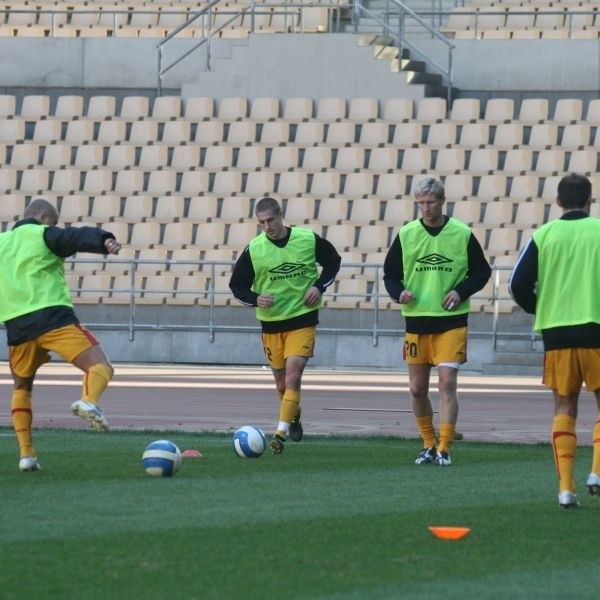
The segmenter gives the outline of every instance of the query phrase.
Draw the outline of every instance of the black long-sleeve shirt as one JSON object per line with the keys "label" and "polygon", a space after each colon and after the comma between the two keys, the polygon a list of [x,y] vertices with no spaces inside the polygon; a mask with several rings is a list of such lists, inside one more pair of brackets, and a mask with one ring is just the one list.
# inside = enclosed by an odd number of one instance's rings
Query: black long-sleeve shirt
{"label": "black long-sleeve shirt", "polygon": [[[482,248],[472,232],[467,245],[467,258],[468,262],[466,278],[454,288],[463,301],[483,288],[491,276],[491,269],[485,257]],[[384,272],[383,281],[388,294],[393,301],[399,304],[399,298],[404,288],[403,251],[399,236],[396,235],[389,249],[384,262]],[[406,326],[406,331],[410,333],[438,333],[466,326],[468,322],[468,313],[436,317],[426,316],[405,316]],[[438,228],[433,228],[425,225],[421,218],[421,224],[430,235],[437,236],[449,220],[446,215],[444,225]]]}
{"label": "black long-sleeve shirt", "polygon": [[[72,307],[64,306],[55,306],[41,309],[16,317],[5,322],[8,345],[16,345],[34,339],[47,332],[67,325],[80,323]],[[84,252],[106,254],[105,241],[115,237],[112,233],[93,227],[70,227],[62,228],[54,226],[45,227],[44,235],[45,244],[52,253],[64,258],[71,256],[78,252]],[[37,219],[28,218],[19,221],[15,224],[14,228],[27,224],[38,224]],[[44,227],[41,223],[39,227]]]}
{"label": "black long-sleeve shirt", "polygon": [[[235,263],[229,286],[235,298],[245,305],[256,307],[259,294],[252,290],[255,277],[255,273],[248,246],[247,245]],[[322,268],[321,273],[313,285],[323,294],[328,287],[333,283],[341,265],[341,258],[334,246],[324,238],[315,234],[315,253],[316,261]],[[318,308],[299,316],[279,321],[261,321],[262,330],[266,333],[289,331],[318,324]],[[291,229],[287,227],[287,234],[283,239],[269,241],[280,248],[285,247],[289,240]]]}
{"label": "black long-sleeve shirt", "polygon": [[[538,248],[532,237],[521,253],[510,276],[509,285],[509,291],[515,302],[529,314],[535,314],[537,301],[536,290],[538,275]],[[580,325],[564,326],[546,329],[541,332],[545,350],[551,350],[569,348],[600,348],[600,323],[589,323]],[[574,220],[589,217],[589,214],[583,211],[570,211],[562,215],[561,219]]]}

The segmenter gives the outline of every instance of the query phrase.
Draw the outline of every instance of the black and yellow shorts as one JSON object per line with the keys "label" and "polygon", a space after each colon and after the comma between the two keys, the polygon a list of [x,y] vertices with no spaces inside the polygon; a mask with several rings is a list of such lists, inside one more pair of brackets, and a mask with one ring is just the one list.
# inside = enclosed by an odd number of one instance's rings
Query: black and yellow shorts
{"label": "black and yellow shorts", "polygon": [[263,333],[262,338],[264,353],[272,369],[285,369],[285,359],[291,356],[301,356],[307,359],[313,356],[316,333],[316,326],[311,326],[286,332],[270,333]]}
{"label": "black and yellow shorts", "polygon": [[467,361],[467,326],[440,333],[432,334],[424,334],[406,333],[404,342],[403,357],[408,364],[428,364],[436,366],[442,363],[456,363],[461,364]]}

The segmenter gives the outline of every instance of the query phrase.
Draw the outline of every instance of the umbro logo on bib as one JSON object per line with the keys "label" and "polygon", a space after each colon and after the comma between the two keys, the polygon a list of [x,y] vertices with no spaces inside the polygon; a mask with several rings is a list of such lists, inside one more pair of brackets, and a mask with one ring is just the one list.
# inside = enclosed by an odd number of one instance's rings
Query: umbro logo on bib
{"label": "umbro logo on bib", "polygon": [[305,264],[301,263],[292,263],[286,262],[272,269],[268,269],[270,273],[282,275],[288,275],[293,273],[305,267]]}

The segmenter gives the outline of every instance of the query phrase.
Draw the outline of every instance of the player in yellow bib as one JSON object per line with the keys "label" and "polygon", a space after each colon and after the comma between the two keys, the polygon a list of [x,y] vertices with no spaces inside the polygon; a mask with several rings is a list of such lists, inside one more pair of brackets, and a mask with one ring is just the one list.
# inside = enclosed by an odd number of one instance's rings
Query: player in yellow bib
{"label": "player in yellow bib", "polygon": [[[467,225],[443,214],[445,191],[442,182],[428,176],[417,183],[414,193],[422,217],[403,226],[389,248],[384,264],[384,284],[391,299],[400,304],[406,324],[404,347],[404,358],[408,364],[409,382],[413,412],[423,441],[423,447],[415,463],[451,466],[450,452],[458,416],[457,377],[459,366],[467,360],[467,330],[469,307],[469,297],[481,289],[490,278],[491,270],[479,243]],[[438,367],[438,386],[440,399],[439,418],[439,441],[433,423],[433,408],[428,394],[432,366]]]}
{"label": "player in yellow bib", "polygon": [[[270,443],[273,454],[282,454],[288,433],[292,441],[301,441],[303,434],[300,401],[301,381],[304,369],[313,352],[318,316],[322,295],[333,282],[340,268],[341,258],[332,244],[309,229],[285,226],[280,205],[275,199],[267,197],[257,201],[255,212],[261,233],[250,242],[237,259],[230,282],[232,293],[242,303],[256,308],[256,315],[261,324],[264,352],[273,372],[277,392],[280,400],[279,421]],[[320,275],[317,265],[322,267]]]}
{"label": "player in yellow bib", "polygon": [[592,193],[591,182],[586,176],[571,173],[559,181],[557,203],[563,210],[563,216],[540,227],[524,248],[513,270],[509,283],[509,290],[516,302],[528,313],[535,314],[534,329],[542,335],[545,353],[543,383],[552,389],[555,407],[551,438],[559,483],[558,504],[565,508],[578,506],[573,473],[577,446],[576,423],[580,390],[584,381],[588,390],[594,394],[599,411],[592,433],[593,452],[592,468],[587,480],[589,494],[600,496],[600,303],[598,299],[598,283],[600,279],[600,219],[589,216]]}

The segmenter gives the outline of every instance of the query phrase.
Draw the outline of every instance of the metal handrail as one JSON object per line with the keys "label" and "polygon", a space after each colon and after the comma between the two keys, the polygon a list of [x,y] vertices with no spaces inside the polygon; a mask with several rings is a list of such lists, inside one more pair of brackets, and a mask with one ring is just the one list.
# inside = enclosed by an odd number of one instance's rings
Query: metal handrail
{"label": "metal handrail", "polygon": [[[445,77],[447,85],[447,101],[450,106],[452,99],[453,75],[453,52],[455,45],[449,39],[427,23],[422,17],[399,0],[387,0],[388,6],[390,2],[396,7],[397,12],[387,9],[384,14],[385,19],[381,19],[379,15],[371,11],[362,5],[361,0],[354,0],[353,9],[353,17],[355,25],[355,33],[358,33],[358,24],[361,14],[365,14],[376,21],[382,28],[382,32],[394,39],[401,57],[403,46],[414,52],[430,65],[437,69]],[[447,48],[447,68],[440,65],[430,56],[426,54],[409,40],[405,37],[405,20],[407,16],[417,22],[429,34],[444,44]],[[388,20],[391,15],[399,17],[398,30],[391,27]]]}

